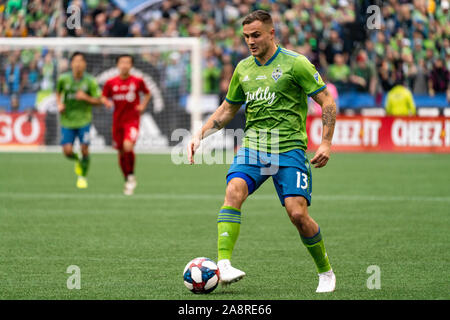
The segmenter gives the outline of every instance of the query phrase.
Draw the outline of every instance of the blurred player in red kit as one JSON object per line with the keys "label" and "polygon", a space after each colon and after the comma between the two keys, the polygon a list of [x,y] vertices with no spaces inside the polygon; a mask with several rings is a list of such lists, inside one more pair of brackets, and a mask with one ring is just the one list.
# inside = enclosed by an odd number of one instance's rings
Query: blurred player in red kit
{"label": "blurred player in red kit", "polygon": [[[112,131],[113,131],[113,144],[119,153],[119,163],[125,179],[124,192],[125,195],[132,195],[137,185],[136,179],[134,173],[135,159],[134,146],[138,138],[139,130],[140,115],[145,109],[151,97],[151,93],[141,78],[131,75],[130,72],[133,66],[134,60],[131,55],[123,54],[118,57],[116,61],[117,67],[120,74],[107,80],[103,88],[102,97],[102,103],[108,108],[114,107]],[[144,93],[142,102],[140,102],[140,93]]]}

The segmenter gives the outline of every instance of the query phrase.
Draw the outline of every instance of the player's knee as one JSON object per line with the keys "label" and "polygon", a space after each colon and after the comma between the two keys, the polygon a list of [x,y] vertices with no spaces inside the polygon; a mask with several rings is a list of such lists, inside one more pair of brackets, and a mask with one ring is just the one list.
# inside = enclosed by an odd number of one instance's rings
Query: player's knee
{"label": "player's knee", "polygon": [[306,200],[300,199],[293,199],[287,200],[290,198],[286,198],[285,201],[286,210],[292,223],[297,226],[301,226],[307,223],[310,219],[307,208],[307,204]]}
{"label": "player's knee", "polygon": [[296,211],[294,211],[290,213],[289,214],[290,219],[293,224],[300,227],[306,224],[309,219],[308,213],[300,210]]}
{"label": "player's knee", "polygon": [[82,145],[81,148],[81,152],[83,157],[87,157],[89,154],[89,149],[88,145]]}
{"label": "player's knee", "polygon": [[69,157],[71,157],[73,154],[73,149],[71,145],[66,145],[64,146],[63,147],[63,152],[64,156]]}
{"label": "player's knee", "polygon": [[131,141],[126,140],[123,144],[122,149],[125,152],[132,152],[134,148],[134,143]]}
{"label": "player's knee", "polygon": [[225,204],[226,205],[230,205],[234,207],[240,207],[243,202],[246,198],[248,194],[247,186],[245,181],[243,179],[235,178],[229,181],[226,189]]}

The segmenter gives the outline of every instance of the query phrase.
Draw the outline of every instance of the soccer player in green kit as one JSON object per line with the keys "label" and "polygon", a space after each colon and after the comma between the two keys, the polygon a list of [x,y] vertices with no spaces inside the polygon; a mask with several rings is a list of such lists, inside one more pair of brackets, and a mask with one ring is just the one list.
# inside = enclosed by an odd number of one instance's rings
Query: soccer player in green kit
{"label": "soccer player in green kit", "polygon": [[[330,150],[336,118],[336,105],[315,67],[304,56],[277,46],[274,39],[275,32],[270,14],[262,10],[258,10],[249,14],[243,21],[243,35],[252,55],[238,63],[231,80],[226,99],[210,117],[199,132],[194,135],[188,146],[188,158],[191,164],[195,161],[193,157],[202,139],[224,127],[235,115],[243,103],[246,103],[246,118],[245,135],[242,148],[237,153],[227,175],[227,185],[224,203],[220,210],[218,218],[218,263],[221,284],[227,284],[238,281],[245,276],[245,272],[231,266],[231,254],[239,234],[241,218],[241,207],[244,201],[265,181],[271,176],[280,200],[316,265],[319,277],[319,284],[315,292],[332,292],[335,288],[336,279],[328,258],[319,226],[308,214],[308,207],[311,201],[312,180],[310,163],[318,169],[326,165],[330,156]],[[307,139],[306,130],[307,96],[312,97],[322,108],[323,131],[321,144],[310,162],[306,157]]]}
{"label": "soccer player in green kit", "polygon": [[[57,99],[58,111],[60,112],[61,134],[61,143],[64,155],[68,158],[75,161],[75,172],[78,176],[76,184],[78,188],[88,188],[87,175],[89,164],[89,136],[90,126],[92,119],[92,105],[101,105],[101,91],[95,78],[89,74],[85,72],[86,66],[85,56],[80,52],[74,52],[71,57],[71,72],[64,73],[58,78],[56,95]],[[81,159],[73,150],[73,144],[77,136],[79,140],[81,152]]]}

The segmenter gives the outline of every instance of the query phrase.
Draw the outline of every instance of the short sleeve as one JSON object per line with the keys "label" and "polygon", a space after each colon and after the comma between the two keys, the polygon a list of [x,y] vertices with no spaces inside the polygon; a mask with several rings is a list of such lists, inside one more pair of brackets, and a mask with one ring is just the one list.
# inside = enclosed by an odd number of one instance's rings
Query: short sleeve
{"label": "short sleeve", "polygon": [[233,104],[243,104],[245,101],[245,95],[240,83],[239,77],[238,66],[234,71],[229,86],[227,94],[225,100],[230,103]]}
{"label": "short sleeve", "polygon": [[111,97],[112,93],[111,95],[111,88],[110,81],[106,81],[103,87],[102,94],[102,96],[107,97]]}
{"label": "short sleeve", "polygon": [[62,76],[60,76],[57,81],[57,84],[56,89],[57,93],[62,93],[64,86],[64,77]]}
{"label": "short sleeve", "polygon": [[302,87],[305,92],[308,96],[312,96],[318,93],[326,88],[326,86],[322,79],[320,75],[313,64],[304,56],[300,55],[296,59],[293,65],[293,77],[297,84]]}
{"label": "short sleeve", "polygon": [[145,83],[143,79],[140,79],[140,91],[146,94],[150,93],[150,91]]}
{"label": "short sleeve", "polygon": [[101,94],[100,88],[95,78],[91,78],[90,80],[90,84],[89,93],[91,97],[98,98],[102,95]]}

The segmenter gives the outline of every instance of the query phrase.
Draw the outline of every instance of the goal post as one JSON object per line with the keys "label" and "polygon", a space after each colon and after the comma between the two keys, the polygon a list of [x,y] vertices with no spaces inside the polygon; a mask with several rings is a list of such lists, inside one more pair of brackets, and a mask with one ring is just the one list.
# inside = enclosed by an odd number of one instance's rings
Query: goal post
{"label": "goal post", "polygon": [[[4,75],[0,80],[0,108],[8,112],[30,110],[39,114],[45,131],[39,145],[51,146],[59,144],[59,115],[57,111],[55,95],[56,82],[59,75],[70,70],[69,56],[76,51],[84,52],[87,62],[87,72],[95,77],[101,89],[107,79],[118,74],[115,63],[117,56],[124,53],[133,55],[135,63],[131,73],[143,78],[153,94],[149,105],[141,117],[141,129],[136,149],[142,151],[170,150],[179,141],[171,141],[171,132],[181,128],[191,133],[201,128],[202,118],[201,102],[202,90],[202,48],[200,39],[191,37],[175,38],[99,38],[95,37],[77,38],[31,38],[0,38],[0,74]],[[102,106],[93,108],[93,124],[91,130],[92,150],[108,149],[111,145],[111,132],[112,112]],[[9,143],[0,137],[0,147]],[[13,84],[19,82],[19,91]],[[15,141],[11,143],[21,144]]]}

